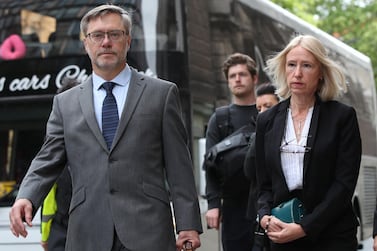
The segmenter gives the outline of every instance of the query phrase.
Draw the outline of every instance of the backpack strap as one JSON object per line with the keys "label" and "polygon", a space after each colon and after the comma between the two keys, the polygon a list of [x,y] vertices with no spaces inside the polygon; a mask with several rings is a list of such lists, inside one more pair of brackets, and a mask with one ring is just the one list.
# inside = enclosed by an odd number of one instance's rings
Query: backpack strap
{"label": "backpack strap", "polygon": [[221,137],[222,139],[226,137],[233,132],[233,127],[231,123],[230,113],[230,109],[229,106],[223,106],[221,107],[216,108],[215,112],[217,127],[220,132]]}

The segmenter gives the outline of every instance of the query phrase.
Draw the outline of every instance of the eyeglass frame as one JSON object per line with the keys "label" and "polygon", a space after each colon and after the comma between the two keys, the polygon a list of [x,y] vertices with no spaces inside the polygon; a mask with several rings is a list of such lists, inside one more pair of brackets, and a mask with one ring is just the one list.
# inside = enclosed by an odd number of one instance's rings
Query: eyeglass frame
{"label": "eyeglass frame", "polygon": [[[279,148],[280,152],[283,153],[290,153],[294,154],[303,153],[307,153],[311,151],[311,147],[309,147],[306,145],[303,146],[298,144],[290,144],[296,139],[294,139],[287,141],[284,134],[284,142]],[[290,151],[283,148],[287,146],[291,146],[299,148],[303,148],[305,150],[303,151]],[[302,136],[307,138],[311,137],[309,134],[308,136]]]}
{"label": "eyeglass frame", "polygon": [[[105,31],[107,32],[101,31],[94,31],[86,34],[85,37],[88,38],[88,36],[91,42],[98,44],[102,43],[106,36],[107,36],[110,41],[115,42],[120,41],[120,39],[126,35],[130,34],[129,33],[123,30],[113,30],[109,31]],[[114,40],[111,36],[112,31],[113,32],[119,32],[120,37]],[[97,33],[99,35],[103,35],[103,36],[100,40],[96,41],[95,40],[92,35]]]}

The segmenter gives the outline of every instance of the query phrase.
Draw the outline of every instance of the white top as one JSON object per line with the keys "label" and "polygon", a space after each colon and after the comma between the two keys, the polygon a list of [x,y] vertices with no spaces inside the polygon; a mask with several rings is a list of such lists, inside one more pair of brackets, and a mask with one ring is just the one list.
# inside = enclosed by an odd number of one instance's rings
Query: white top
{"label": "white top", "polygon": [[304,154],[310,149],[306,147],[310,124],[313,112],[313,107],[311,107],[308,112],[305,121],[301,134],[302,135],[299,141],[297,140],[294,128],[291,109],[288,109],[287,119],[285,131],[282,142],[281,147],[281,162],[282,168],[289,191],[292,191],[298,189],[302,189],[303,185],[303,170]]}

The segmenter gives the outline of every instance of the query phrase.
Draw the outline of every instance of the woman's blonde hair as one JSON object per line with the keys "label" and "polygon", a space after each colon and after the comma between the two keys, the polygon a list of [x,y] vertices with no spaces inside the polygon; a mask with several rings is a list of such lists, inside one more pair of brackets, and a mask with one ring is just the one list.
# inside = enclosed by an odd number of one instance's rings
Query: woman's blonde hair
{"label": "woman's blonde hair", "polygon": [[322,73],[322,77],[319,81],[317,92],[323,101],[334,99],[347,91],[346,80],[343,71],[340,66],[328,57],[327,52],[320,40],[310,35],[300,35],[295,37],[294,37],[284,49],[273,57],[267,60],[265,70],[268,75],[270,75],[277,87],[277,94],[284,99],[290,97],[291,93],[286,78],[286,56],[294,47],[300,46],[310,52],[319,61]]}

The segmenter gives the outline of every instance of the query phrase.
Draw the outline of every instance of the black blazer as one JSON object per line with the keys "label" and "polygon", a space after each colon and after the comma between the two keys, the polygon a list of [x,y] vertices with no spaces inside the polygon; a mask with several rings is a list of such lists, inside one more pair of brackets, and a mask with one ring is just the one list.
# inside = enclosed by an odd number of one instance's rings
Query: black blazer
{"label": "black blazer", "polygon": [[[307,144],[311,149],[304,157],[304,173],[302,197],[307,213],[300,224],[303,228],[308,238],[314,241],[324,238],[328,239],[345,231],[357,227],[358,222],[353,212],[351,202],[358,177],[361,158],[361,140],[355,109],[336,101],[323,102],[317,97],[310,126]],[[256,134],[256,153],[258,192],[258,212],[260,216],[270,215],[271,209],[281,203],[290,199],[294,196],[289,192],[281,166],[280,148],[285,128],[285,123],[290,100],[287,99],[258,116]]]}

